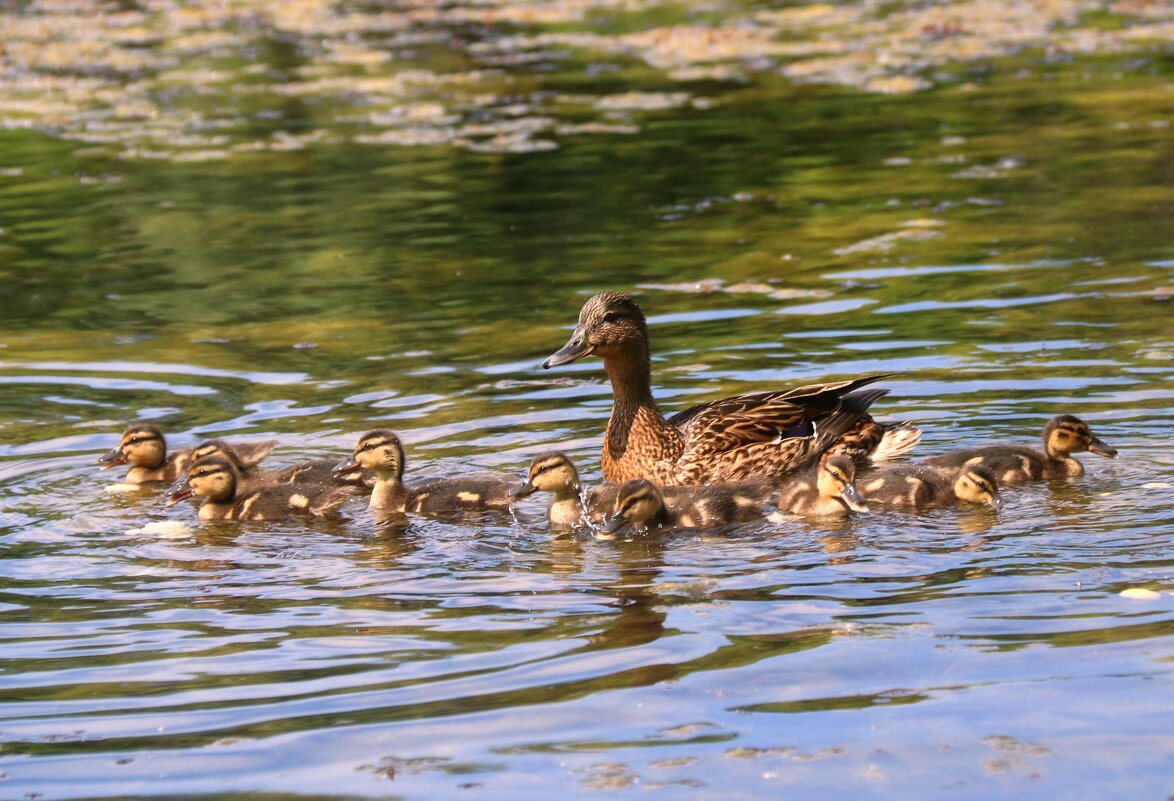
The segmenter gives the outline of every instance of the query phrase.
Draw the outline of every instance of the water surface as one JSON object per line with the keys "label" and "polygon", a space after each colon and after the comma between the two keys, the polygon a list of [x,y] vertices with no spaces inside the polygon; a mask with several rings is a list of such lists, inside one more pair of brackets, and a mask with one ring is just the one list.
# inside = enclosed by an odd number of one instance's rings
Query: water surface
{"label": "water surface", "polygon": [[[1103,12],[1066,4],[1019,46],[988,17],[982,39],[899,7],[871,28],[833,28],[832,7],[810,7],[823,38],[780,11],[737,3],[705,10],[600,5],[592,12],[535,19],[510,6],[345,8],[262,4],[255,18],[121,18],[118,45],[78,49],[49,5],[4,12],[10,28],[0,161],[0,797],[485,798],[586,798],[610,791],[657,798],[1165,798],[1170,792],[1174,583],[1171,578],[1174,382],[1169,50],[1160,46],[1162,6],[1139,3]],[[272,463],[346,454],[364,429],[390,426],[404,437],[415,474],[520,473],[536,452],[563,447],[593,481],[611,394],[596,360],[544,373],[537,365],[564,342],[584,297],[603,288],[633,291],[651,319],[656,393],[666,412],[727,394],[891,371],[879,416],[919,422],[925,455],[980,441],[1032,442],[1052,414],[1077,413],[1122,454],[1115,462],[1086,456],[1087,477],[1008,490],[1004,509],[871,514],[840,523],[791,521],[612,542],[550,534],[539,497],[507,515],[379,528],[356,502],[337,521],[198,525],[193,508],[162,508],[162,488],[116,495],[93,463],[132,419],[156,422],[182,447],[210,436],[280,440]],[[701,60],[690,37],[708,26],[737,41],[739,56]],[[877,43],[925,58],[865,71],[859,53]],[[132,532],[170,518],[192,527],[178,539]],[[803,54],[804,43],[853,43],[838,61]],[[1148,601],[1120,595],[1131,587],[1157,591]],[[73,69],[79,52],[101,68]]]}

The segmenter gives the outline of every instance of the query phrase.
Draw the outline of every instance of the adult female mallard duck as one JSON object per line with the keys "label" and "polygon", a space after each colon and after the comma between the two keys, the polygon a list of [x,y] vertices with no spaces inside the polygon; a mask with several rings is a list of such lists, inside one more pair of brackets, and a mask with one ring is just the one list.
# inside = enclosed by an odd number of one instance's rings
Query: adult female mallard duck
{"label": "adult female mallard duck", "polygon": [[[119,465],[132,465],[123,481],[134,484],[157,481],[174,482],[184,475],[197,456],[194,448],[181,450],[168,454],[164,434],[154,425],[140,423],[129,426],[124,432],[118,445],[98,460],[103,471]],[[251,467],[258,463],[273,450],[278,442],[271,440],[257,443],[239,443],[233,446],[234,456],[242,466]],[[215,452],[205,447],[212,443],[223,443],[217,439],[201,446],[206,449],[198,455],[205,455]]]}
{"label": "adult female mallard duck", "polygon": [[995,475],[987,468],[979,465],[965,464],[957,468],[935,467],[924,465],[892,465],[870,472],[860,478],[859,491],[868,502],[880,505],[916,508],[936,507],[966,503],[999,507],[1000,501]]}
{"label": "adult female mallard duck", "polygon": [[[805,386],[790,390],[735,396],[692,407],[665,419],[651,393],[650,351],[647,327],[643,312],[629,295],[604,291],[585,301],[577,326],[568,343],[542,363],[544,368],[567,364],[592,354],[603,358],[615,398],[601,456],[604,479],[619,483],[643,477],[661,484],[696,484],[760,475],[781,476],[804,467],[830,447],[862,457],[871,454],[891,458],[912,448],[921,434],[916,428],[896,427],[888,431],[864,413],[869,402],[849,393],[886,376],[876,375],[848,381]],[[813,435],[838,410],[854,411],[854,417],[831,441],[820,441],[820,449],[812,450]]]}
{"label": "adult female mallard duck", "polygon": [[369,505],[372,510],[383,513],[412,512],[424,514],[491,509],[507,509],[512,499],[510,482],[490,477],[476,477],[449,479],[436,479],[409,486],[403,483],[405,456],[402,444],[394,432],[384,429],[377,429],[364,434],[360,439],[350,459],[346,460],[335,468],[334,475],[340,477],[352,475],[360,470],[373,470],[377,478],[373,488]]}
{"label": "adult female mallard duck", "polygon": [[824,516],[843,515],[850,511],[868,511],[868,507],[860,497],[854,483],[856,470],[854,460],[842,453],[824,458],[819,464],[785,480],[779,489],[777,504],[781,512],[804,516]]}
{"label": "adult female mallard duck", "polygon": [[634,530],[684,528],[702,528],[752,520],[763,516],[763,506],[775,494],[771,481],[764,479],[715,483],[704,486],[682,487],[662,487],[646,479],[636,479],[620,485],[616,492],[611,515],[603,525],[601,537],[611,535],[630,525]]}
{"label": "adult female mallard duck", "polygon": [[204,521],[229,520],[249,521],[276,520],[301,515],[323,515],[338,507],[353,493],[353,487],[340,485],[325,487],[307,484],[255,484],[247,487],[242,484],[234,462],[222,453],[203,457],[192,464],[185,477],[171,488],[168,506],[195,495],[205,499],[199,509],[199,518]]}
{"label": "adult female mallard duck", "polygon": [[963,465],[977,465],[987,468],[1001,483],[1020,483],[1035,480],[1083,476],[1085,467],[1070,454],[1086,451],[1109,458],[1116,458],[1118,451],[1094,436],[1088,425],[1075,416],[1065,414],[1054,417],[1045,425],[1042,438],[1044,446],[1043,452],[1032,447],[1009,445],[995,445],[955,451],[925,459],[925,464],[938,467],[957,468]]}

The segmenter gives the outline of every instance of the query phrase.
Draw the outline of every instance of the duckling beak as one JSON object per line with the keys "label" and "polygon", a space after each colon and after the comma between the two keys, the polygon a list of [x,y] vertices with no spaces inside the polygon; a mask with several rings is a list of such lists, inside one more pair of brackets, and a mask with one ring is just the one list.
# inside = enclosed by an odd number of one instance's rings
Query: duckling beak
{"label": "duckling beak", "polygon": [[594,346],[587,343],[585,335],[581,328],[576,328],[569,341],[559,350],[547,358],[541,365],[545,369],[570,363],[589,355],[594,351]]}
{"label": "duckling beak", "polygon": [[1116,449],[1108,445],[1094,436],[1089,444],[1088,449],[1091,453],[1108,458],[1116,458],[1118,453]]}
{"label": "duckling beak", "polygon": [[101,470],[107,470],[119,465],[124,465],[129,462],[119,446],[111,450],[97,460]]}
{"label": "duckling beak", "polygon": [[853,484],[847,484],[838,496],[849,510],[860,512],[867,512],[869,508],[866,503],[859,495]]}
{"label": "duckling beak", "polygon": [[538,490],[528,479],[512,489],[510,493],[511,500],[517,500],[529,496]]}
{"label": "duckling beak", "polygon": [[352,456],[341,461],[333,468],[332,472],[333,478],[344,478],[352,476],[362,470],[361,466],[355,458]]}
{"label": "duckling beak", "polygon": [[616,515],[605,521],[599,532],[602,535],[611,536],[624,527],[628,521],[621,515]]}
{"label": "duckling beak", "polygon": [[987,502],[995,511],[1000,510],[1003,506],[1003,500],[1001,496],[997,494],[992,494]]}
{"label": "duckling beak", "polygon": [[168,499],[166,503],[168,507],[172,506],[179,502],[191,497],[194,493],[186,477],[174,483],[168,491]]}

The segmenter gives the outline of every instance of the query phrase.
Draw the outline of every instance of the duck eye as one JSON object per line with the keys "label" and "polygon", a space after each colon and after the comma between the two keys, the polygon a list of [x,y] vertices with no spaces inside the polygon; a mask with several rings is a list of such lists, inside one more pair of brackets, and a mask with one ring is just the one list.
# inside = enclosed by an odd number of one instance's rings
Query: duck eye
{"label": "duck eye", "polygon": [[619,315],[615,312],[608,312],[603,316],[602,321],[605,323],[614,323],[619,319]]}

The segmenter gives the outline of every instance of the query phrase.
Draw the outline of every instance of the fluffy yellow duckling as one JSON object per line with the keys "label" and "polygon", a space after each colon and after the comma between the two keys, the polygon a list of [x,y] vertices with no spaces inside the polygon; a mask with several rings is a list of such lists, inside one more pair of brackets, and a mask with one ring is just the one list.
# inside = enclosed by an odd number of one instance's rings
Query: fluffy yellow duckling
{"label": "fluffy yellow duckling", "polygon": [[1070,454],[1086,451],[1109,458],[1116,458],[1117,451],[1096,437],[1085,422],[1072,415],[1061,415],[1050,419],[1043,431],[1043,451],[1025,446],[995,445],[957,451],[925,459],[925,464],[945,468],[958,468],[965,464],[986,467],[1000,483],[1018,483],[1036,480],[1083,476],[1085,467]]}
{"label": "fluffy yellow duckling", "polygon": [[855,484],[855,462],[847,455],[837,455],[826,458],[817,465],[792,478],[786,480],[779,488],[778,507],[781,512],[804,516],[828,516],[843,515],[850,511],[868,511],[868,507],[858,494]]}
{"label": "fluffy yellow duckling", "polygon": [[370,470],[377,474],[369,505],[372,510],[383,513],[412,512],[424,514],[491,509],[507,509],[512,499],[510,483],[497,478],[477,477],[450,479],[436,479],[410,486],[403,484],[405,456],[402,444],[394,431],[379,429],[365,433],[360,439],[351,457],[334,468],[334,475],[341,477],[352,475],[360,470]]}
{"label": "fluffy yellow duckling", "polygon": [[168,502],[169,506],[194,495],[204,498],[199,510],[199,518],[203,521],[232,520],[246,521],[275,520],[301,515],[322,515],[338,507],[352,494],[353,488],[349,486],[322,487],[313,485],[293,484],[241,486],[239,475],[232,460],[222,454],[206,456],[196,461],[189,469],[186,477],[172,487]]}
{"label": "fluffy yellow duckling", "polygon": [[862,477],[859,482],[860,493],[868,502],[881,505],[919,508],[936,507],[966,503],[998,507],[1001,503],[996,480],[992,471],[983,466],[966,464],[959,468],[936,468],[919,465],[899,465],[873,471]]}
{"label": "fluffy yellow duckling", "polygon": [[[129,426],[124,432],[118,445],[98,460],[103,471],[119,465],[131,464],[131,468],[124,479],[125,483],[134,484],[158,481],[173,482],[183,476],[196,458],[216,451],[207,447],[217,443],[224,444],[218,439],[192,449],[185,449],[168,454],[166,442],[162,431],[153,425],[140,423]],[[258,443],[239,443],[233,447],[235,457],[243,466],[252,467],[258,463],[273,450],[277,443],[272,440]],[[197,455],[197,448],[204,449]]]}
{"label": "fluffy yellow duckling", "polygon": [[512,490],[512,497],[516,500],[540,491],[552,492],[553,497],[548,507],[549,522],[556,527],[572,527],[591,521],[600,521],[612,507],[617,487],[613,484],[593,488],[584,493],[577,469],[566,454],[556,451],[550,451],[538,455],[531,462],[526,480]]}
{"label": "fluffy yellow duckling", "polygon": [[600,536],[610,536],[630,525],[634,529],[701,528],[746,521],[763,516],[763,506],[773,494],[773,486],[766,479],[711,484],[706,486],[686,487],[661,487],[646,479],[636,479],[619,486],[613,503],[612,514],[604,525]]}

